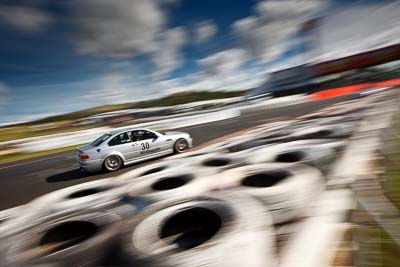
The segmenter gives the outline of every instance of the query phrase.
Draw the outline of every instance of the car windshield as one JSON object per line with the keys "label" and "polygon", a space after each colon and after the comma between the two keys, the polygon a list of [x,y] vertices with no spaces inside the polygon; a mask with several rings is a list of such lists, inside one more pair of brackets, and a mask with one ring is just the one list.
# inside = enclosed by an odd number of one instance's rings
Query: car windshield
{"label": "car windshield", "polygon": [[112,134],[105,134],[101,136],[94,140],[90,145],[94,146],[98,146],[99,145],[105,141],[112,136],[110,135]]}

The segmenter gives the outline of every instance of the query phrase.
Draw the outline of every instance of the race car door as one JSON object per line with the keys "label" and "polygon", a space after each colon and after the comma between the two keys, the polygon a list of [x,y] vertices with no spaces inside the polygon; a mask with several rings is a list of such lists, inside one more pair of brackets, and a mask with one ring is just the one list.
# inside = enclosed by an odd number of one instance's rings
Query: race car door
{"label": "race car door", "polygon": [[145,130],[135,130],[137,131],[132,131],[132,135],[133,141],[136,147],[135,152],[138,158],[145,157],[150,157],[154,155],[154,154],[158,154],[161,153],[162,145],[158,137],[155,133]]}
{"label": "race car door", "polygon": [[128,161],[132,160],[135,156],[135,152],[133,148],[132,147],[131,140],[129,136],[128,132],[124,132],[117,135],[111,139],[108,143],[110,150],[112,150],[120,152],[124,157],[126,161]]}

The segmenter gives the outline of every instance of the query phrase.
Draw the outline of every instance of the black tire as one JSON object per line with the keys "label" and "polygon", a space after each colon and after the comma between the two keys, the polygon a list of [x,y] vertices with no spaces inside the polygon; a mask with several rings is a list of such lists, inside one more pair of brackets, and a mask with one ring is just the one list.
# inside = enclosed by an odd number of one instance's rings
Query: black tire
{"label": "black tire", "polygon": [[190,197],[202,194],[217,189],[218,186],[217,179],[213,178],[214,172],[206,171],[196,167],[184,168],[189,165],[182,165],[179,169],[177,168],[162,172],[155,173],[139,179],[132,184],[132,186],[127,186],[127,196],[133,199],[136,197],[141,197],[146,200],[147,203],[153,203],[185,197]]}
{"label": "black tire", "polygon": [[210,153],[206,155],[194,157],[191,160],[181,164],[182,167],[184,163],[190,169],[201,171],[211,171],[211,173],[218,173],[225,170],[246,165],[246,157],[243,155],[232,154],[213,152],[215,153]]}
{"label": "black tire", "polygon": [[310,140],[302,140],[279,144],[272,146],[266,147],[251,151],[249,154],[247,159],[249,163],[253,164],[277,162],[282,163],[288,163],[305,164],[313,166],[322,171],[327,171],[331,166],[336,156],[336,152],[335,148],[338,148],[345,143],[334,139],[312,139]]}
{"label": "black tire", "polygon": [[121,251],[122,255],[118,257],[123,262],[122,266],[165,267],[204,266],[220,266],[227,267],[246,266],[250,267],[271,266],[276,266],[274,258],[275,252],[272,222],[269,214],[259,201],[243,194],[228,192],[213,192],[201,196],[163,201],[148,207],[139,215],[125,222],[120,235],[122,247]]}
{"label": "black tire", "polygon": [[123,162],[122,158],[116,155],[110,155],[112,156],[108,156],[104,161],[103,165],[103,169],[109,172],[111,172],[119,170],[123,166]]}
{"label": "black tire", "polygon": [[20,234],[13,239],[13,246],[7,253],[7,260],[8,266],[22,267],[37,266],[46,266],[50,265],[63,267],[70,266],[98,266],[109,253],[113,246],[116,237],[121,225],[121,219],[118,215],[96,212],[85,213],[78,214],[65,214],[57,215],[45,222],[34,226]]}
{"label": "black tire", "polygon": [[124,194],[124,189],[122,189],[123,182],[112,178],[102,179],[79,184],[61,189],[44,195],[30,202],[27,206],[45,215],[67,211],[76,211],[80,209],[90,209],[101,206],[104,209],[108,207],[117,205]]}
{"label": "black tire", "polygon": [[275,224],[285,223],[303,217],[322,189],[323,183],[323,177],[320,171],[310,166],[298,164],[286,163],[266,163],[262,164],[255,164],[237,168],[226,171],[221,174],[220,190],[233,190],[239,193],[249,195],[259,200],[264,203],[270,212]]}
{"label": "black tire", "polygon": [[188,143],[185,139],[181,138],[177,140],[174,145],[174,152],[177,153],[181,153],[188,149]]}
{"label": "black tire", "polygon": [[145,176],[154,175],[155,173],[159,173],[163,172],[168,171],[174,168],[180,167],[182,163],[182,160],[179,161],[179,163],[176,159],[175,161],[168,161],[157,163],[152,164],[129,171],[123,174],[118,176],[119,180],[130,182],[135,179],[139,179]]}

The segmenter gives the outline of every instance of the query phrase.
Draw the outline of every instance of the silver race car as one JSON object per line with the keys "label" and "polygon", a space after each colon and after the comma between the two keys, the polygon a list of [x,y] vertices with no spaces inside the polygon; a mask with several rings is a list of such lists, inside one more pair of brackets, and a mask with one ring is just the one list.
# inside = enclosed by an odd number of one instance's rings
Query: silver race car
{"label": "silver race car", "polygon": [[148,129],[139,128],[139,129],[124,130],[114,131],[106,133],[87,145],[78,148],[77,160],[82,170],[90,172],[102,170],[115,171],[126,165],[158,157],[169,154],[182,152],[187,149],[192,147],[192,139],[188,133],[180,132],[169,132],[161,133]]}

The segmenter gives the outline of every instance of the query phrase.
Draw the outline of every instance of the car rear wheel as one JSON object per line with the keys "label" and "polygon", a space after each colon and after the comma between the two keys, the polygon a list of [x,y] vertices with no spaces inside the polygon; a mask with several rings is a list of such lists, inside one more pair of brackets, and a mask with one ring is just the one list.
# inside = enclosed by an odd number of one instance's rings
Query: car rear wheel
{"label": "car rear wheel", "polygon": [[182,138],[177,140],[174,146],[174,149],[176,153],[181,153],[185,151],[188,147],[188,143],[184,138],[183,140]]}
{"label": "car rear wheel", "polygon": [[113,155],[108,157],[107,157],[104,162],[104,169],[111,172],[114,171],[116,171],[121,168],[123,164],[122,159],[118,156]]}

